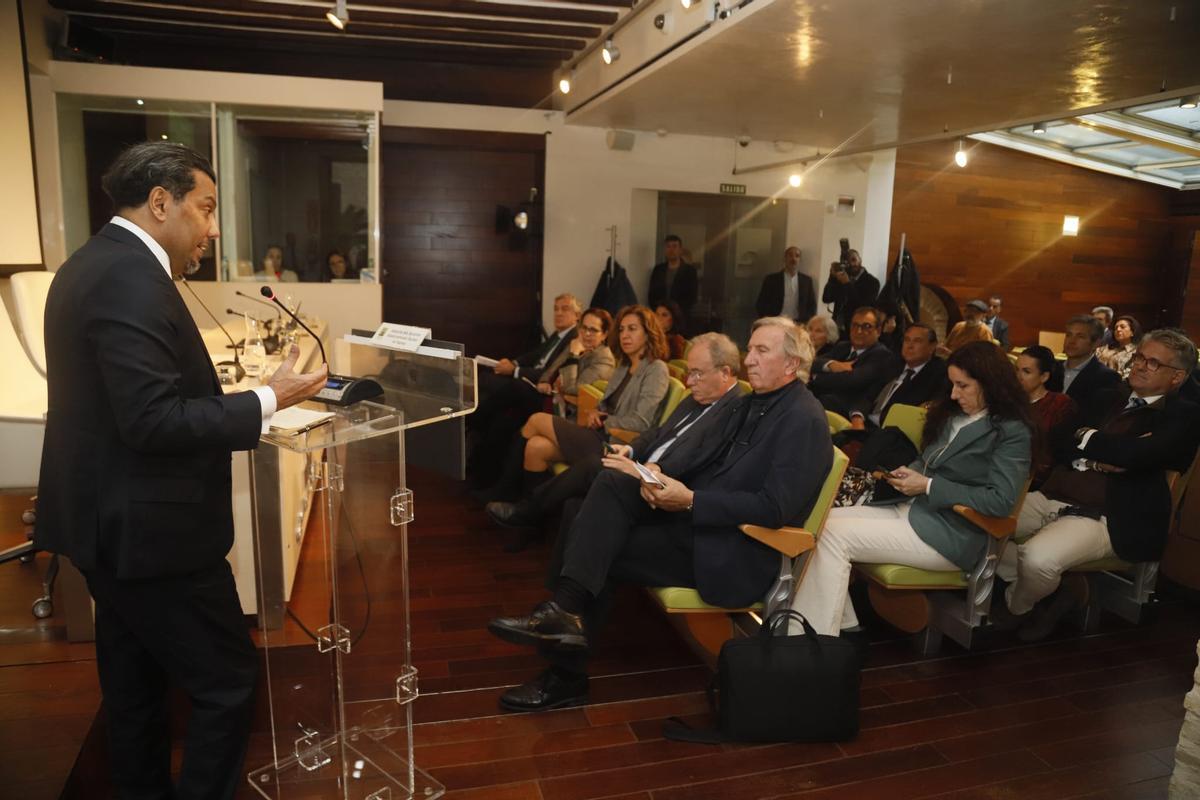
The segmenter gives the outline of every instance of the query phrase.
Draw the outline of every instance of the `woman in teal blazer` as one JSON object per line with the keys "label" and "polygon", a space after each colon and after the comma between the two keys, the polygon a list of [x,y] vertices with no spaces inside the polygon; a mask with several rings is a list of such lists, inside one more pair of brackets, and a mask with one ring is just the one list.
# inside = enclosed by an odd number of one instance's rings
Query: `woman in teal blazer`
{"label": "woman in teal blazer", "polygon": [[987,535],[952,510],[955,504],[964,504],[987,516],[1005,516],[1012,512],[1030,472],[1032,425],[1029,403],[1005,354],[992,342],[974,342],[955,351],[946,362],[952,390],[930,408],[923,433],[924,451],[916,461],[889,474],[885,480],[904,497],[895,504],[844,507],[832,509],[793,604],[821,634],[837,635],[840,630],[857,627],[857,618],[846,591],[852,562],[901,564],[929,570],[971,570],[986,551]]}

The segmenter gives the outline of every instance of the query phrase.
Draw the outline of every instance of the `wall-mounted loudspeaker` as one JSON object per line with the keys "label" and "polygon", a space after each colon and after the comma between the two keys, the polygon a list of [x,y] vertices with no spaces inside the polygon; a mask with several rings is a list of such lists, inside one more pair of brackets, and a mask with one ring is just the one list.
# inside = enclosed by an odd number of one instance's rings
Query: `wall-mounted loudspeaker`
{"label": "wall-mounted loudspeaker", "polygon": [[633,150],[635,139],[635,134],[629,131],[611,130],[606,131],[606,145],[610,150],[629,151]]}

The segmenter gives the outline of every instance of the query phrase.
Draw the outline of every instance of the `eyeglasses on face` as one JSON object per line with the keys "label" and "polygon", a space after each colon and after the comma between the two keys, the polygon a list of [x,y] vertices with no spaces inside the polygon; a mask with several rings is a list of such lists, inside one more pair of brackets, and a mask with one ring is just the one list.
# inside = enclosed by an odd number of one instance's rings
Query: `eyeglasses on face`
{"label": "eyeglasses on face", "polygon": [[1132,367],[1138,368],[1144,366],[1149,372],[1156,372],[1161,368],[1165,367],[1177,371],[1186,371],[1181,368],[1171,365],[1163,363],[1153,357],[1147,358],[1139,352],[1133,355],[1130,362]]}
{"label": "eyeglasses on face", "polygon": [[579,327],[582,332],[594,334],[602,334],[603,332],[602,328],[591,326],[583,325]]}
{"label": "eyeglasses on face", "polygon": [[872,330],[876,327],[874,323],[860,322],[854,322],[850,325],[853,330],[864,331],[868,331]]}
{"label": "eyeglasses on face", "polygon": [[714,367],[704,370],[692,369],[687,372],[685,376],[688,382],[698,380],[705,375],[719,368]]}

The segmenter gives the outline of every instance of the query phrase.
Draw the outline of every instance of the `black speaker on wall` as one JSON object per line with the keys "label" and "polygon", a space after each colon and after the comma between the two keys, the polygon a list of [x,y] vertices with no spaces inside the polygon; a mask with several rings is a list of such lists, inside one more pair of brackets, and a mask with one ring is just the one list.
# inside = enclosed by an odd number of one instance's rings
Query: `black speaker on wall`
{"label": "black speaker on wall", "polygon": [[92,28],[78,23],[68,16],[66,20],[54,54],[56,59],[100,63],[112,63],[115,52],[115,39]]}

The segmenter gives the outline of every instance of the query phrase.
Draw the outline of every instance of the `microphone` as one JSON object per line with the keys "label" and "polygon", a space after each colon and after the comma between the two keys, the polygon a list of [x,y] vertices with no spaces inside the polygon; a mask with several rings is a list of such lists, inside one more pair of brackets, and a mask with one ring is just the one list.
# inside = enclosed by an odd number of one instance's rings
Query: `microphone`
{"label": "microphone", "polygon": [[[236,382],[240,382],[245,377],[246,372],[240,361],[238,351],[238,346],[228,331],[219,320],[203,302],[190,286],[186,278],[181,275],[179,279],[205,311],[227,337],[233,350],[234,358],[232,364],[235,369],[235,374]],[[218,365],[228,365],[232,362],[226,361],[221,361]]]}
{"label": "microphone", "polygon": [[323,363],[328,365],[328,361],[320,338],[300,320],[300,318],[289,309],[281,303],[269,286],[264,286],[259,290],[262,295],[285,312],[311,336],[313,337],[320,349]]}
{"label": "microphone", "polygon": [[233,316],[244,316],[254,320],[260,323],[266,323],[271,321],[269,320],[265,320],[254,316],[245,312],[238,311],[227,307],[226,310],[226,314]]}
{"label": "microphone", "polygon": [[[277,315],[277,319],[281,319],[281,315],[278,309],[277,309],[269,303],[265,301],[243,293],[239,290],[235,290],[235,294],[243,298],[265,305],[274,310]],[[265,292],[263,296],[267,296]]]}

